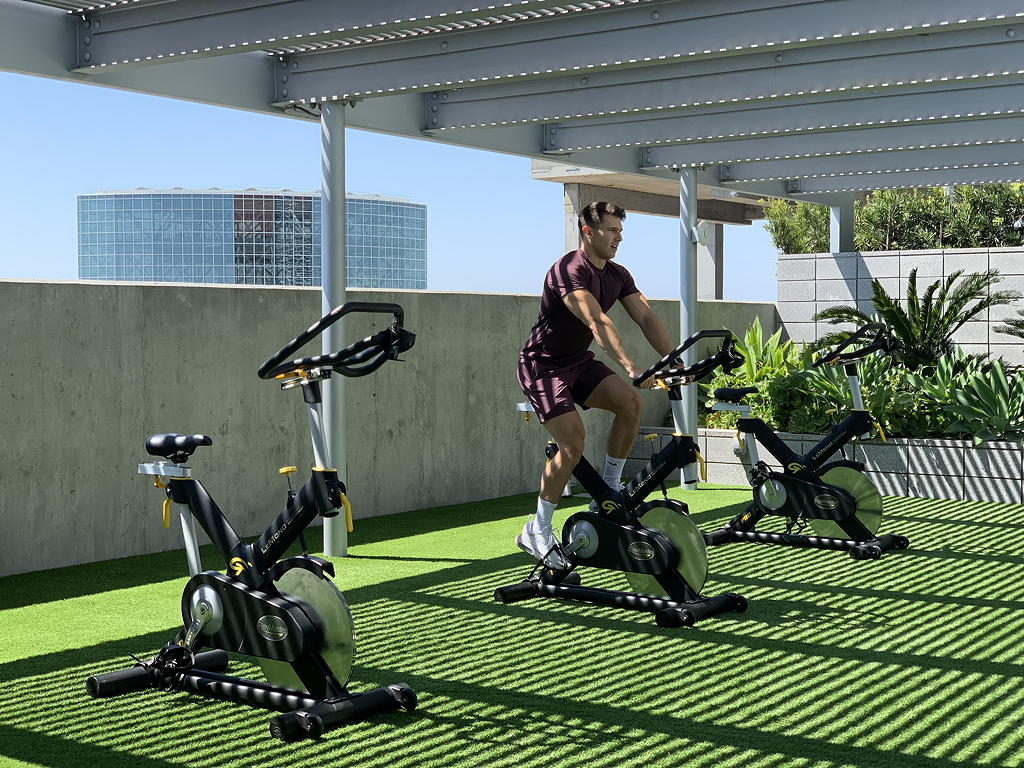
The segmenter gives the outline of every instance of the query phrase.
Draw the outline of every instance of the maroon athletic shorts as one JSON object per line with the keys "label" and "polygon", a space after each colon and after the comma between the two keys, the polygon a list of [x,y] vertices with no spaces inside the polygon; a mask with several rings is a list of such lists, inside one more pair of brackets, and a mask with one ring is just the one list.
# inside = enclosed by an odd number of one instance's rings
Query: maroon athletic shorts
{"label": "maroon athletic shorts", "polygon": [[592,357],[566,367],[554,368],[535,360],[520,358],[517,373],[518,380],[526,396],[534,408],[538,418],[542,423],[552,418],[575,410],[577,404],[586,409],[584,404],[601,381],[615,373],[606,366]]}

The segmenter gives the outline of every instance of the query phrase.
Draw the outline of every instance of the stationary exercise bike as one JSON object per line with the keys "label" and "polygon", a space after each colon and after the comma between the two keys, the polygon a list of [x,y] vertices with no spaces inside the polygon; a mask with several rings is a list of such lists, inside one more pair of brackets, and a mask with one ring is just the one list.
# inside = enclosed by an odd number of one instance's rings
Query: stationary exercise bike
{"label": "stationary exercise bike", "polygon": [[[323,425],[321,382],[336,372],[346,376],[366,376],[414,345],[415,335],[403,327],[404,310],[397,304],[350,302],[333,310],[268,359],[259,369],[259,378],[280,380],[282,389],[301,388],[307,408],[315,462],[309,481],[296,492],[289,487],[287,506],[255,542],[243,542],[201,483],[193,478],[186,462],[199,447],[213,444],[206,435],[156,434],[146,440],[146,452],[163,460],[139,465],[139,473],[154,477],[155,486],[165,489],[164,524],[168,527],[172,505],[179,514],[191,577],[181,597],[183,627],[157,655],[130,668],[90,677],[85,684],[89,695],[102,698],[150,688],[178,690],[280,711],[269,723],[272,736],[287,741],[315,738],[352,720],[399,709],[414,710],[417,696],[404,682],[359,693],[348,692],[356,641],[351,614],[343,595],[333,583],[334,567],[329,561],[308,555],[302,531],[318,516],[333,517],[344,507],[349,524],[352,518],[344,484],[331,466]],[[354,313],[382,313],[394,315],[390,326],[335,353],[291,360],[292,355],[345,315]],[[228,650],[256,658],[268,682],[237,678],[222,674],[228,666]],[[202,570],[194,521],[198,521],[223,559],[227,571]],[[303,555],[279,559],[296,540],[301,540]]]}
{"label": "stationary exercise bike", "polygon": [[[493,595],[498,602],[509,603],[537,597],[562,599],[655,613],[656,624],[665,627],[693,626],[697,621],[729,611],[744,612],[748,601],[741,595],[730,593],[707,597],[700,594],[708,571],[705,541],[681,501],[665,498],[644,500],[677,469],[682,469],[684,483],[697,482],[699,465],[703,462],[692,434],[677,433],[621,491],[610,488],[586,458],[582,457],[572,473],[594,499],[590,510],[573,514],[564,524],[560,550],[567,564],[564,569],[553,569],[538,563],[524,581],[497,589]],[[681,399],[681,385],[692,377],[699,378],[721,365],[729,369],[743,362],[734,353],[732,335],[726,331],[700,331],[634,379],[635,386],[652,376],[677,399]],[[582,586],[576,569],[581,566],[623,572],[633,591],[621,591]],[[706,338],[722,338],[722,347],[716,354],[690,366],[681,365],[684,351]],[[549,459],[557,455],[557,445],[551,442],[545,452]]]}
{"label": "stationary exercise bike", "polygon": [[[742,460],[753,491],[753,503],[721,528],[704,535],[710,546],[738,542],[753,542],[794,547],[846,550],[853,559],[877,559],[890,550],[908,548],[908,538],[894,534],[876,535],[882,521],[882,495],[866,475],[864,464],[844,458],[831,460],[850,440],[876,430],[885,439],[880,427],[865,408],[856,365],[870,354],[888,351],[890,342],[885,325],[868,323],[812,364],[817,367],[842,364],[848,379],[854,409],[803,457],[796,454],[760,419],[750,417],[750,406],[741,402],[744,397],[757,391],[756,387],[715,389],[715,410],[739,412],[736,453]],[[758,531],[756,525],[768,515],[785,517],[785,533]],[[782,471],[775,470],[758,458],[758,442],[780,463]],[[808,526],[814,535],[800,533]]]}

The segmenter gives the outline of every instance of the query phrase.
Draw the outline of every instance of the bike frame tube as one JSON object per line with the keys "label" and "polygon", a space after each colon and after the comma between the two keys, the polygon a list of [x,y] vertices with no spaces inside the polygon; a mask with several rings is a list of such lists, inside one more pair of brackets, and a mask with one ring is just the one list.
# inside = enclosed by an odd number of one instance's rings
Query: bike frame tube
{"label": "bike frame tube", "polygon": [[790,449],[760,418],[741,418],[737,424],[740,431],[755,438],[782,466],[785,474],[793,474],[806,470],[815,472],[832,456],[853,438],[867,431],[872,422],[872,417],[866,411],[860,410],[851,413],[818,442],[806,455],[800,456]]}

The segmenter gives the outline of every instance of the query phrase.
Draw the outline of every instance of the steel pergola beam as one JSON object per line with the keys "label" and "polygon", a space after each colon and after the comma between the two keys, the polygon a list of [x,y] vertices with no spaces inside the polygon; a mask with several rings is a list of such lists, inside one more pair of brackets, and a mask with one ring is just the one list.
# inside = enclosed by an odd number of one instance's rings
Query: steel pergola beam
{"label": "steel pergola beam", "polygon": [[938,29],[966,29],[1008,24],[1024,14],[1015,0],[973,0],[969,18],[963,13],[962,4],[953,0],[796,0],[736,0],[725,7],[716,0],[669,1],[635,4],[533,23],[517,24],[287,57],[288,82],[277,82],[279,103],[373,96],[402,92],[476,86],[505,81],[591,73],[736,55],[761,49],[786,50],[861,41],[867,38],[908,37]]}
{"label": "steel pergola beam", "polygon": [[568,121],[622,115],[642,116],[674,111],[712,109],[726,105],[752,106],[779,100],[834,94],[842,97],[855,97],[860,93],[880,95],[920,84],[948,82],[998,82],[1005,77],[1024,74],[1019,43],[1024,42],[1024,26],[1004,26],[950,31],[946,26],[926,35],[868,40],[785,51],[770,51],[539,80],[530,80],[431,93],[424,122],[426,129],[436,131],[462,127],[483,127],[518,123]]}
{"label": "steel pergola beam", "polygon": [[[340,2],[336,0],[217,0],[176,0],[164,3],[113,5],[79,14],[76,67],[82,72],[93,73],[110,69],[267,49],[310,48],[333,44],[353,45],[396,36],[412,37],[444,31],[513,23],[561,13],[557,8],[567,5],[563,0],[380,0],[373,2]],[[603,0],[599,5],[647,2],[651,0]]]}
{"label": "steel pergola beam", "polygon": [[909,92],[875,96],[863,92],[813,99],[702,111],[649,118],[626,118],[548,124],[543,127],[544,151],[558,153],[609,146],[630,146],[648,144],[690,144],[694,142],[793,134],[897,124],[964,119],[993,115],[1018,113],[1024,101],[1024,79],[1016,82],[974,87],[960,83],[918,87]]}
{"label": "steel pergola beam", "polygon": [[918,122],[893,126],[876,127],[720,141],[697,142],[679,146],[643,147],[640,165],[644,168],[666,168],[717,163],[730,164],[766,160],[784,160],[809,157],[829,157],[868,152],[969,146],[987,144],[1015,144],[1024,141],[1024,117],[1016,114],[1008,116],[992,116],[982,119]]}
{"label": "steel pergola beam", "polygon": [[800,180],[798,189],[790,197],[798,197],[804,194],[816,195],[858,191],[898,188],[916,188],[949,185],[975,185],[1024,181],[1024,165],[1016,163],[1008,166],[995,168],[971,168],[952,170],[921,171],[897,173],[868,174],[853,176],[839,176]]}
{"label": "steel pergola beam", "polygon": [[741,185],[745,182],[797,179],[804,181],[814,178],[892,174],[927,171],[1011,167],[1024,161],[1024,152],[1008,153],[1006,146],[1001,144],[985,144],[976,146],[964,146],[953,148],[934,148],[899,151],[884,151],[836,156],[743,163],[719,167],[719,180],[723,183]]}

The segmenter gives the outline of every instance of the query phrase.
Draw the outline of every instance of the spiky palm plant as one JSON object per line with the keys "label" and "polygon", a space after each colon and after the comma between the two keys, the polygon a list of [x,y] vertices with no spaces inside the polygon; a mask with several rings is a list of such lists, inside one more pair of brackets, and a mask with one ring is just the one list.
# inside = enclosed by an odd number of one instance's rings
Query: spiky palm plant
{"label": "spiky palm plant", "polygon": [[1003,321],[1004,325],[994,327],[993,331],[997,333],[1004,334],[1024,339],[1024,310],[1018,310],[1017,314],[1020,316],[1020,319],[1014,318],[1007,318]]}
{"label": "spiky palm plant", "polygon": [[[911,371],[936,365],[941,357],[952,352],[955,347],[953,336],[963,325],[992,307],[1008,304],[1022,297],[1018,291],[992,289],[1000,279],[998,270],[993,270],[965,275],[962,269],[930,284],[919,297],[917,287],[917,269],[909,273],[905,305],[889,296],[877,279],[872,282],[874,315],[870,316],[855,307],[845,305],[828,308],[816,314],[814,319],[832,324],[853,324],[859,327],[870,322],[880,322],[886,325],[895,341],[895,347],[891,351],[895,359]],[[816,349],[833,345],[849,336],[849,332],[839,331],[827,334],[816,343]]]}

